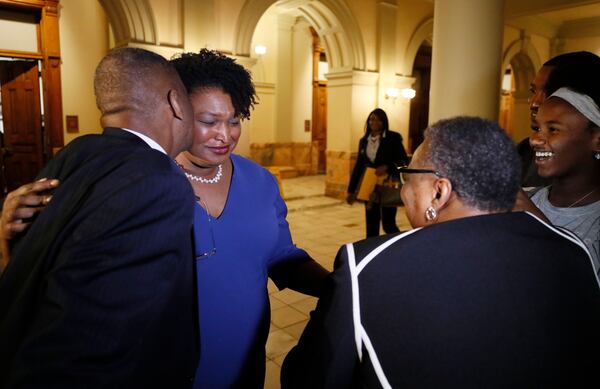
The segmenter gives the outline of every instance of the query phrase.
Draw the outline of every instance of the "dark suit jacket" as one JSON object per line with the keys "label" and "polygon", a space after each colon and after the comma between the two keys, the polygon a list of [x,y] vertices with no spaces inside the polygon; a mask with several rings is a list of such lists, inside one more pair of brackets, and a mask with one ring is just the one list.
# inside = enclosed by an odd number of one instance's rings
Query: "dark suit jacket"
{"label": "dark suit jacket", "polygon": [[402,138],[399,133],[387,130],[382,136],[380,141],[380,145],[377,151],[375,160],[372,164],[366,154],[366,148],[368,140],[365,136],[359,142],[358,154],[356,162],[352,172],[347,192],[354,193],[357,189],[358,185],[366,167],[378,167],[384,165],[388,166],[388,173],[394,176],[397,176],[396,168],[408,164],[408,158],[402,143]]}
{"label": "dark suit jacket", "polygon": [[[438,224],[419,230],[362,241],[341,249],[337,257],[329,291],[321,298],[298,344],[285,359],[281,374],[282,388],[310,388],[381,387],[385,379],[393,388],[446,387],[577,387],[595,385],[600,358],[600,289],[588,254],[583,243],[571,234],[550,226],[525,213],[508,213],[464,218]],[[379,254],[372,253],[375,248],[384,248]],[[351,249],[356,253],[356,261],[349,254]]]}
{"label": "dark suit jacket", "polygon": [[40,172],[40,177],[59,178],[61,182],[50,203],[13,247],[11,260],[0,281],[0,387],[88,388],[93,387],[190,387],[198,359],[197,313],[192,232],[194,198],[191,187],[171,158],[151,148],[139,138],[120,129],[109,129],[102,135],[83,136],[71,142]]}

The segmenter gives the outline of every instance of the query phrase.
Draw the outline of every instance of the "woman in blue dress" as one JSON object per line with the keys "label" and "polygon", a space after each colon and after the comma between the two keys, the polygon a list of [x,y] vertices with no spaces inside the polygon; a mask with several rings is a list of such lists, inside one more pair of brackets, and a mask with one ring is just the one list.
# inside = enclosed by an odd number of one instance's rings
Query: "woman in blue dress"
{"label": "woman in blue dress", "polygon": [[[265,365],[265,346],[270,324],[270,309],[267,286],[269,276],[280,289],[288,287],[297,291],[318,297],[328,273],[305,252],[293,244],[286,219],[287,209],[280,195],[276,180],[268,171],[251,161],[232,153],[241,135],[241,120],[249,118],[256,97],[250,74],[232,59],[213,51],[204,49],[197,53],[185,53],[172,61],[186,87],[194,112],[195,146],[178,156],[177,160],[192,185],[198,201],[195,208],[194,230],[195,234],[201,356],[194,383],[194,388],[263,388]],[[0,239],[3,243],[28,225],[11,223],[8,216],[29,217],[40,211],[49,200],[42,191],[60,185],[55,179],[30,184],[17,189],[13,195],[19,200],[3,208]]]}
{"label": "woman in blue dress", "polygon": [[280,195],[276,180],[268,171],[248,159],[232,154],[241,134],[241,120],[249,118],[255,99],[255,91],[249,73],[233,60],[214,51],[204,49],[197,53],[185,53],[172,61],[186,87],[194,109],[195,140],[193,148],[179,155],[177,159],[193,187],[198,200],[195,211],[195,224],[198,291],[201,343],[201,357],[194,384],[195,388],[263,387],[265,368],[265,346],[270,324],[270,310],[267,286],[269,276],[279,288],[289,287],[301,292],[318,296],[323,281],[328,273],[305,252],[293,244],[286,219],[287,209]]}

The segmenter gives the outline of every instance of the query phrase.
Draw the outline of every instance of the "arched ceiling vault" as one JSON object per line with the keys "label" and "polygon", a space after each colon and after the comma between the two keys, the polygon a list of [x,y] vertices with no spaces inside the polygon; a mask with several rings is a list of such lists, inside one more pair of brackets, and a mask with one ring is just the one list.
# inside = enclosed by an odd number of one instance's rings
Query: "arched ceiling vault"
{"label": "arched ceiling vault", "polygon": [[236,25],[234,55],[249,56],[251,51],[251,42],[257,23],[268,8],[275,3],[284,11],[293,10],[301,14],[317,32],[325,48],[331,71],[340,70],[365,70],[366,66],[365,51],[361,32],[356,21],[347,5],[341,0],[323,0],[319,1],[303,0],[247,0],[243,6]]}
{"label": "arched ceiling vault", "polygon": [[115,37],[115,42],[117,46],[121,46],[126,45],[131,42],[149,44],[153,45],[158,43],[157,41],[156,20],[149,0],[99,0],[106,13]]}

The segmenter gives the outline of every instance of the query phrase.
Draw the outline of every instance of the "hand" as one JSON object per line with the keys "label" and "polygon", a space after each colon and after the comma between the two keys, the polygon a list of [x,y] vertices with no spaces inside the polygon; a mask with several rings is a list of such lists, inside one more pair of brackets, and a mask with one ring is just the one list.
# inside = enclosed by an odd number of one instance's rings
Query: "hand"
{"label": "hand", "polygon": [[550,223],[549,219],[545,216],[541,210],[534,204],[523,190],[519,190],[513,210],[515,212],[522,211],[526,211],[531,213],[548,223]]}
{"label": "hand", "polygon": [[387,167],[386,165],[382,165],[382,166],[377,167],[375,173],[376,176],[382,176],[387,174]]}
{"label": "hand", "polygon": [[1,218],[0,233],[1,237],[6,240],[10,240],[17,234],[25,230],[31,223],[26,221],[38,213],[49,203],[51,196],[42,194],[41,192],[58,187],[59,181],[55,179],[49,180],[44,178],[35,182],[24,185],[13,191],[8,194],[4,202]]}
{"label": "hand", "polygon": [[347,195],[346,202],[350,205],[352,205],[356,200],[356,195],[353,193],[348,193]]}

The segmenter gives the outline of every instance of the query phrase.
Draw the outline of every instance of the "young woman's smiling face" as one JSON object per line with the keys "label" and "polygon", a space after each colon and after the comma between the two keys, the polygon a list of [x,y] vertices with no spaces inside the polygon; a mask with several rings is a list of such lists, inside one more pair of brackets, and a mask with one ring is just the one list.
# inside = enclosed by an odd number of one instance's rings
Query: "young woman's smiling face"
{"label": "young woman's smiling face", "polygon": [[536,120],[539,127],[535,129],[530,138],[530,143],[535,152],[535,159],[539,176],[549,178],[557,178],[580,173],[582,169],[593,168],[594,161],[592,156],[595,150],[594,133],[590,127],[590,121],[566,101],[556,97],[551,97],[541,105]]}

